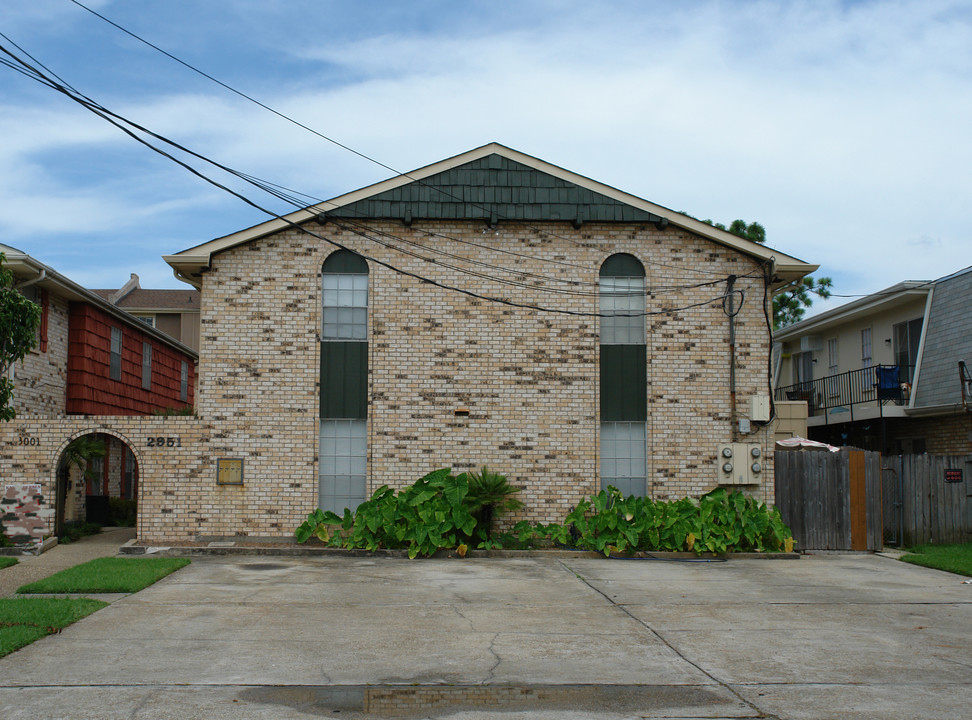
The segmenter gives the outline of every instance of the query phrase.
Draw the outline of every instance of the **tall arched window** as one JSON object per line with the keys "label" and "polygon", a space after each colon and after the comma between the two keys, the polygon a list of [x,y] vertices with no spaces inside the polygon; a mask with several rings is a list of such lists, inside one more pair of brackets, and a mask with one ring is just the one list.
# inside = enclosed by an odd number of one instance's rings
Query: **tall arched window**
{"label": "tall arched window", "polygon": [[647,442],[647,364],[645,334],[645,272],[640,260],[629,254],[616,254],[606,259],[600,269],[600,389],[601,451],[600,472],[602,489],[610,485],[617,487],[625,496],[646,494],[647,472],[646,452]]}
{"label": "tall arched window", "polygon": [[368,265],[362,257],[350,251],[338,250],[325,259],[322,269],[322,314],[320,370],[319,504],[322,509],[343,513],[345,506],[353,510],[366,498],[367,459],[368,355],[367,315],[368,311]]}

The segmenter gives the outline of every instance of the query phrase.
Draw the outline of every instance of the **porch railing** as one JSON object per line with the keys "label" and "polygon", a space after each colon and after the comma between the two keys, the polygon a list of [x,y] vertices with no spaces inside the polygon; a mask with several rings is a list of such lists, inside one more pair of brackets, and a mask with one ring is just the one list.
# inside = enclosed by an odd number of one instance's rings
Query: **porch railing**
{"label": "porch railing", "polygon": [[878,365],[776,388],[775,399],[779,401],[792,400],[806,400],[810,417],[825,414],[828,409],[847,408],[851,413],[852,421],[854,406],[870,403],[878,407],[882,413],[885,404],[903,405],[908,403],[911,389],[908,379],[912,377],[913,366]]}

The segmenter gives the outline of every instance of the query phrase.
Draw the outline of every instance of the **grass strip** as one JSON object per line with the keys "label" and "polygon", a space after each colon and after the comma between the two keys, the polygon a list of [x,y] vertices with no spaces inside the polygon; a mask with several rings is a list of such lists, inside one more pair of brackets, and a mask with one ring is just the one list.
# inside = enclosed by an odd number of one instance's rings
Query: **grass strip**
{"label": "grass strip", "polygon": [[0,556],[0,569],[4,568],[9,567],[18,563],[17,558],[8,556]]}
{"label": "grass strip", "polygon": [[107,557],[97,559],[66,569],[39,581],[22,586],[17,592],[23,594],[100,593],[133,593],[139,591],[188,564],[190,559],[182,558],[121,558]]}
{"label": "grass strip", "polygon": [[63,628],[107,605],[101,601],[84,598],[1,598],[0,603],[0,658],[49,634],[58,632]]}
{"label": "grass strip", "polygon": [[901,560],[914,564],[968,576],[972,576],[972,543],[945,545],[925,545],[908,548],[908,554],[902,556]]}

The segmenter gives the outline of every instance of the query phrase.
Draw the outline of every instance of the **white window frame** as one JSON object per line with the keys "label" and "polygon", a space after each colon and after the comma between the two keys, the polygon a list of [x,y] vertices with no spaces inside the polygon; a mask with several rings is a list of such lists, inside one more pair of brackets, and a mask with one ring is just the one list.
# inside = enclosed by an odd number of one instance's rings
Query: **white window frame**
{"label": "white window frame", "polygon": [[180,371],[180,402],[188,402],[188,361],[182,361]]}
{"label": "white window frame", "polygon": [[123,331],[119,328],[112,326],[111,329],[110,350],[109,365],[109,379],[120,381],[122,377]]}
{"label": "white window frame", "polygon": [[[861,328],[861,365],[862,369],[866,370],[873,367],[872,327]],[[874,382],[873,373],[864,372],[862,375],[862,389],[866,392],[874,391]]]}
{"label": "white window frame", "polygon": [[645,321],[645,276],[601,276],[599,284],[600,310],[600,343],[606,345],[642,345],[646,343]]}
{"label": "white window frame", "polygon": [[839,394],[839,383],[835,376],[839,374],[839,349],[838,338],[828,338],[828,391],[830,397],[837,397]]}
{"label": "white window frame", "polygon": [[319,481],[319,506],[324,510],[331,510],[341,516],[346,507],[353,511],[366,499],[367,467],[367,419],[321,419],[320,424]]}
{"label": "white window frame", "polygon": [[369,274],[341,273],[322,273],[322,320],[321,337],[323,341],[364,341],[368,339],[367,328],[369,281]]}
{"label": "white window frame", "polygon": [[645,496],[647,492],[647,423],[643,421],[601,421],[600,467],[601,487],[605,490],[610,484],[618,488],[625,497],[632,495]]}
{"label": "white window frame", "polygon": [[151,343],[142,341],[142,375],[141,382],[143,390],[151,390],[152,374],[152,347]]}

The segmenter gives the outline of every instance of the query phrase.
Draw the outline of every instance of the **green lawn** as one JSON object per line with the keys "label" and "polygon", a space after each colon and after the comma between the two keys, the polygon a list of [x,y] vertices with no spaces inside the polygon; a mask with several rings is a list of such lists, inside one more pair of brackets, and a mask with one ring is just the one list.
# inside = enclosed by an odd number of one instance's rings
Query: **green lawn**
{"label": "green lawn", "polygon": [[107,557],[93,560],[59,572],[45,579],[19,587],[17,593],[27,594],[98,593],[133,593],[141,590],[173,572],[187,565],[190,561],[184,558],[123,558]]}
{"label": "green lawn", "polygon": [[972,543],[954,545],[925,545],[907,549],[909,554],[904,555],[901,559],[906,562],[951,572],[968,576],[972,576]]}
{"label": "green lawn", "polygon": [[108,604],[101,601],[83,598],[76,599],[64,598],[1,598],[0,603],[0,658],[49,634],[54,633]]}
{"label": "green lawn", "polygon": [[17,558],[8,556],[0,556],[0,569],[4,568],[9,567],[18,563]]}

